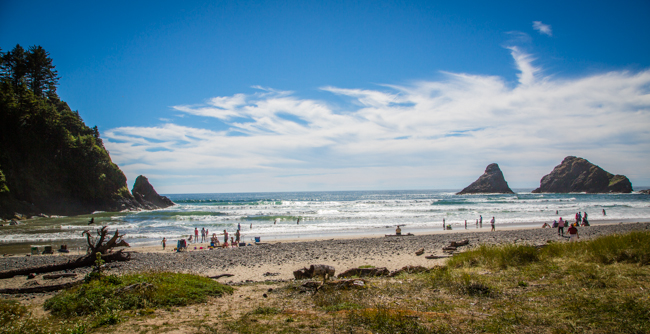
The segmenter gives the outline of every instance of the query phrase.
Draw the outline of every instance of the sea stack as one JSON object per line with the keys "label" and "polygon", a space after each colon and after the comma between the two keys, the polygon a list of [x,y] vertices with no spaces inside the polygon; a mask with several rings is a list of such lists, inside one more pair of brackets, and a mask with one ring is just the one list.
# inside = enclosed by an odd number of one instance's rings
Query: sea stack
{"label": "sea stack", "polygon": [[484,174],[480,176],[477,180],[461,191],[456,195],[471,194],[500,193],[515,194],[509,187],[497,163],[492,163],[486,167]]}
{"label": "sea stack", "polygon": [[573,156],[567,156],[560,165],[556,166],[551,173],[543,177],[540,182],[540,187],[534,190],[533,193],[564,193],[575,192],[598,193],[629,193],[633,191],[631,183],[627,177],[623,175],[614,175],[591,163],[585,159]]}
{"label": "sea stack", "polygon": [[145,176],[141,175],[137,177],[132,190],[132,193],[134,197],[144,208],[149,210],[166,208],[175,205],[168,197],[162,196],[158,194]]}

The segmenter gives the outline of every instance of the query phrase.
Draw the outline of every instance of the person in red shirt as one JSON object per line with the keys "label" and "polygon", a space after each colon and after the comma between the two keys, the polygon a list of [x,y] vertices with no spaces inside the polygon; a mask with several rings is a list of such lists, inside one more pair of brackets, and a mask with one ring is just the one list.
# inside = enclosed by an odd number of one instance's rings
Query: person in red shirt
{"label": "person in red shirt", "polygon": [[579,239],[577,227],[575,225],[571,225],[571,227],[569,227],[568,232],[570,236],[570,241],[573,242],[577,241],[577,239]]}

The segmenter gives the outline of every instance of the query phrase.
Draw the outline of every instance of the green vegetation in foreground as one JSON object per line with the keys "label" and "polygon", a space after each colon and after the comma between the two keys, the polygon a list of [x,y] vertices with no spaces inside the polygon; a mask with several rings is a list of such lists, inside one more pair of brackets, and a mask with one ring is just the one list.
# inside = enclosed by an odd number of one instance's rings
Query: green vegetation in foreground
{"label": "green vegetation in foreground", "polygon": [[[605,236],[591,241],[551,243],[544,247],[521,245],[482,246],[453,257],[445,266],[434,267],[428,274],[404,274],[394,279],[380,278],[369,279],[365,289],[347,290],[325,287],[315,294],[300,293],[300,282],[292,283],[282,289],[275,288],[277,301],[258,305],[257,311],[230,318],[223,327],[212,328],[214,332],[228,331],[245,333],[496,333],[650,333],[650,269],[647,264],[650,253],[650,232],[635,232],[630,234]],[[311,314],[299,315],[292,309],[313,310]]]}
{"label": "green vegetation in foreground", "polygon": [[[362,288],[340,289],[325,285],[316,293],[304,292],[301,281],[286,283],[258,283],[239,287],[249,295],[229,304],[222,299],[203,300],[208,295],[216,296],[232,292],[230,288],[200,277],[180,274],[152,273],[119,277],[109,276],[59,294],[45,303],[54,315],[41,319],[32,320],[27,309],[14,303],[0,304],[1,333],[7,333],[7,328],[35,328],[34,333],[44,333],[38,328],[53,328],[52,332],[71,333],[98,332],[122,332],[158,333],[174,330],[203,333],[518,333],[650,333],[650,268],[648,264],[650,232],[635,232],[630,234],[605,236],[590,241],[552,243],[540,248],[522,245],[482,246],[453,257],[446,265],[432,268],[428,273],[405,274],[392,278],[370,278]],[[194,317],[178,319],[178,309],[167,307],[205,301],[209,304],[193,311]],[[151,283],[154,287],[121,292],[120,288],[139,283]],[[156,315],[163,325],[149,325],[140,319]],[[151,315],[153,308],[163,308]]]}
{"label": "green vegetation in foreground", "polygon": [[63,292],[46,301],[44,305],[45,309],[51,311],[52,315],[63,318],[84,317],[94,318],[93,326],[111,325],[119,322],[125,315],[125,311],[135,311],[140,315],[151,313],[157,308],[179,306],[205,302],[208,297],[219,296],[232,293],[232,288],[205,277],[189,274],[161,272],[150,272],[146,273],[117,276],[111,275],[91,280],[79,286]]}

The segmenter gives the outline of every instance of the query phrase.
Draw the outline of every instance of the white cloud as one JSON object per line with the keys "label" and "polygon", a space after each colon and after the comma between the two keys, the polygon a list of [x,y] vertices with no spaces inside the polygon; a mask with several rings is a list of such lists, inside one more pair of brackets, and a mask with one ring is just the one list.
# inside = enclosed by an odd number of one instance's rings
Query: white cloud
{"label": "white cloud", "polygon": [[132,181],[139,174],[160,175],[154,182],[161,192],[199,192],[367,189],[461,188],[478,177],[488,163],[499,162],[511,186],[532,187],[567,155],[577,155],[588,159],[613,173],[620,173],[646,184],[650,179],[645,168],[650,162],[650,133],[646,130],[650,121],[650,70],[634,73],[623,71],[605,73],[570,79],[541,77],[541,70],[532,65],[532,56],[512,46],[511,53],[520,72],[518,84],[513,85],[499,77],[444,72],[444,80],[416,82],[406,86],[385,86],[376,90],[323,87],[323,91],[345,97],[351,101],[349,105],[333,107],[325,101],[300,98],[293,93],[264,88],[262,92],[213,98],[203,105],[173,107],[188,115],[217,118],[228,126],[223,132],[168,123],[157,127],[125,127],[108,130],[104,135],[111,156]]}
{"label": "white cloud", "polygon": [[550,25],[544,24],[540,21],[533,21],[533,29],[537,30],[540,34],[544,34],[550,36],[552,36],[552,32],[551,27]]}

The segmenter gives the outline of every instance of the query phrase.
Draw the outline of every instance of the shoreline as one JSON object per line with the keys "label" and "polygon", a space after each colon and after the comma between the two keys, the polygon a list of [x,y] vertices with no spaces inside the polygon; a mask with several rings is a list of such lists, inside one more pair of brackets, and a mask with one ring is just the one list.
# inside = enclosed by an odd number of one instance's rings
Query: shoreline
{"label": "shoreline", "polygon": [[[193,243],[190,251],[180,252],[171,252],[172,247],[163,252],[158,245],[158,251],[146,247],[126,248],[131,254],[131,261],[111,263],[107,265],[107,273],[117,275],[147,271],[167,271],[197,274],[203,276],[213,276],[226,273],[233,274],[233,277],[219,279],[223,283],[233,284],[293,279],[293,271],[315,264],[325,264],[334,266],[337,275],[348,269],[363,266],[386,267],[390,272],[408,265],[430,267],[444,264],[445,259],[425,259],[426,255],[443,255],[442,247],[446,246],[452,241],[469,240],[469,245],[459,249],[461,252],[481,244],[527,244],[540,245],[549,242],[569,242],[566,238],[557,235],[557,229],[542,228],[526,229],[503,229],[492,232],[485,228],[477,231],[454,230],[443,233],[402,237],[379,237],[340,239],[322,239],[309,241],[281,242],[235,248],[207,250],[193,250]],[[0,271],[66,262],[78,256],[47,256],[16,256],[0,258]],[[622,223],[604,224],[579,228],[580,240],[586,240],[603,235],[641,230],[650,231],[650,222],[642,223]],[[0,288],[19,287],[26,285],[25,277],[19,276],[10,279],[0,280]],[[35,279],[26,282],[37,282],[41,285],[58,284],[66,281],[62,279],[49,281],[40,279],[40,275]],[[91,268],[80,268],[71,271],[78,274],[76,280],[81,279]],[[424,248],[424,254],[418,257],[414,252]]]}

